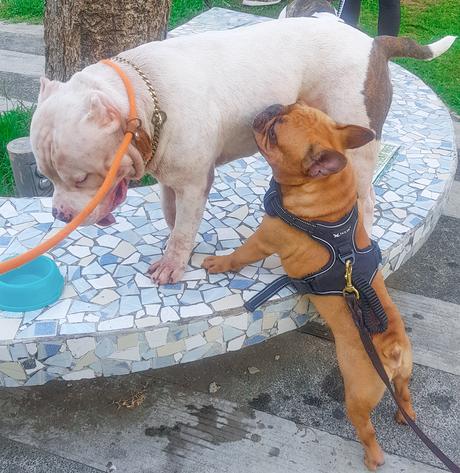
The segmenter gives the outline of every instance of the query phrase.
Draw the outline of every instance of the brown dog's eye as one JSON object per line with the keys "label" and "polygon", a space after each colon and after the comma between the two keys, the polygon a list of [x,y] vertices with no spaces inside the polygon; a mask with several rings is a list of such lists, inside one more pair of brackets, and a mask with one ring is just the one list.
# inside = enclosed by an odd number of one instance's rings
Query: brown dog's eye
{"label": "brown dog's eye", "polygon": [[275,131],[275,126],[276,122],[275,122],[269,127],[268,132],[268,137],[271,145],[275,145],[277,143],[277,139]]}

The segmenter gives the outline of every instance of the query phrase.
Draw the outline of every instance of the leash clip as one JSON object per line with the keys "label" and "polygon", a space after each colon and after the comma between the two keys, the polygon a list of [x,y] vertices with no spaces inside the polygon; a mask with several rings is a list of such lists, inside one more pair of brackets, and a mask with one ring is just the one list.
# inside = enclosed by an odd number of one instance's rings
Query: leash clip
{"label": "leash clip", "polygon": [[344,289],[343,290],[343,295],[350,294],[354,294],[357,300],[359,300],[360,296],[359,292],[354,286],[352,282],[352,260],[348,259],[345,263],[345,278],[346,284]]}

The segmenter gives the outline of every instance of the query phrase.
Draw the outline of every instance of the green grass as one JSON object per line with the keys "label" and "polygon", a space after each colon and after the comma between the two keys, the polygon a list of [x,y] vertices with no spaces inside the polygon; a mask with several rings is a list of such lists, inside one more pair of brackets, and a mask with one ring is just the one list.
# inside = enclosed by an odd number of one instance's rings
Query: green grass
{"label": "green grass", "polygon": [[20,106],[12,110],[0,113],[0,196],[13,196],[15,191],[14,182],[8,154],[6,148],[7,144],[14,139],[28,135],[33,109],[24,106]]}
{"label": "green grass", "polygon": [[43,21],[44,7],[44,0],[0,0],[0,17],[12,21],[25,21],[33,23],[39,23]]}

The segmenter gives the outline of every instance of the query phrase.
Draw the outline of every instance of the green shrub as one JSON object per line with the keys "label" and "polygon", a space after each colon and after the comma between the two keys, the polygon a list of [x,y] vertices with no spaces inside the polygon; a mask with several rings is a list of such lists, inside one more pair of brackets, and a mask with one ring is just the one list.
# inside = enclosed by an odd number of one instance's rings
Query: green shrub
{"label": "green shrub", "polygon": [[18,107],[8,111],[0,113],[0,196],[13,196],[15,191],[14,181],[9,158],[6,148],[7,144],[14,139],[28,135],[33,109],[23,106]]}

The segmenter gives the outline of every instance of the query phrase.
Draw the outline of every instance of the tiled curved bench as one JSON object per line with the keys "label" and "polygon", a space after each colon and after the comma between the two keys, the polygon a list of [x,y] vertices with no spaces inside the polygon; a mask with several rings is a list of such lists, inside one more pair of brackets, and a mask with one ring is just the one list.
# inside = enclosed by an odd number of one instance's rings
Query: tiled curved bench
{"label": "tiled curved bench", "polygon": [[[275,256],[245,268],[238,274],[208,276],[199,266],[205,255],[230,251],[253,232],[262,216],[261,201],[270,177],[269,169],[261,157],[256,156],[219,167],[190,266],[182,283],[155,288],[145,276],[149,263],[160,256],[169,231],[163,219],[156,187],[131,189],[126,203],[118,210],[118,224],[103,229],[95,226],[82,228],[52,252],[67,280],[65,292],[58,304],[44,310],[21,314],[0,312],[0,386],[35,385],[54,379],[70,380],[122,374],[182,363],[239,349],[301,326],[314,311],[306,298],[300,298],[287,288],[254,314],[247,313],[242,307],[242,303],[283,272]],[[392,108],[384,132],[384,140],[401,145],[397,158],[376,184],[377,204],[374,235],[383,250],[385,274],[394,271],[422,245],[438,220],[455,172],[456,154],[452,124],[447,110],[430,89],[414,76],[397,66],[392,66],[395,90]],[[0,199],[0,257],[21,252],[36,245],[59,225],[52,220],[50,199]],[[229,17],[232,26],[253,21],[255,17],[214,9],[184,26],[182,30],[226,27],[215,22]]]}

